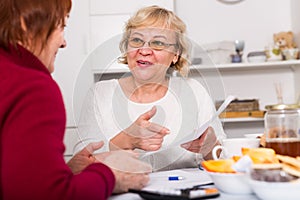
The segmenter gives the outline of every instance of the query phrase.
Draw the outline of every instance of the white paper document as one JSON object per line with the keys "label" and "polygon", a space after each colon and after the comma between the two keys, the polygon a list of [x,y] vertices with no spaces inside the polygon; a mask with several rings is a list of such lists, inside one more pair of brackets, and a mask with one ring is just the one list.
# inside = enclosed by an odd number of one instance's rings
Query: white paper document
{"label": "white paper document", "polygon": [[[156,191],[161,190],[164,188],[182,189],[192,187],[196,185],[203,184],[211,183],[212,181],[208,174],[198,169],[191,168],[191,169],[176,170],[157,172],[150,174],[150,180],[149,184],[142,190],[152,191]],[[181,180],[177,180],[171,181],[167,179],[172,176],[173,178],[174,176],[181,177],[183,178]]]}
{"label": "white paper document", "polygon": [[217,111],[212,117],[211,119],[207,121],[203,124],[196,130],[193,132],[189,134],[177,141],[175,140],[172,144],[172,146],[176,145],[180,145],[194,140],[199,138],[210,125],[226,108],[230,103],[232,101],[236,98],[235,97],[230,95],[226,99],[222,104]]}
{"label": "white paper document", "polygon": [[[205,172],[198,169],[192,168],[188,169],[176,170],[157,172],[155,172],[150,174],[150,180],[147,186],[143,188],[143,190],[155,192],[164,190],[175,189],[181,189],[190,188],[197,185],[204,184],[212,183],[212,180],[209,175]],[[139,195],[131,193],[125,193],[123,194],[117,195],[113,195],[108,199],[111,200],[140,200],[142,199]],[[179,176],[184,178],[182,180],[174,181],[170,181],[167,179],[171,176]],[[227,198],[230,199],[232,198]]]}

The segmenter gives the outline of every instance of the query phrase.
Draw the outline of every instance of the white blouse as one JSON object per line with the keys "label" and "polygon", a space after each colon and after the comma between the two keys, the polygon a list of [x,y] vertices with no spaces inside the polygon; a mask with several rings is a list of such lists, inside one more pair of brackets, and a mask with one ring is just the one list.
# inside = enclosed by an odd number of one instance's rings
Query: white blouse
{"label": "white blouse", "polygon": [[[172,142],[176,139],[183,137],[185,133],[190,133],[212,117],[215,112],[215,107],[209,95],[204,87],[197,81],[193,79],[185,79],[177,77],[171,77],[169,83],[168,91],[164,97],[154,102],[148,103],[137,103],[129,100],[123,92],[117,79],[97,82],[90,90],[86,98],[81,114],[78,126],[79,136],[79,140],[74,149],[75,154],[90,142],[103,140],[105,143],[104,147],[99,151],[109,151],[109,140],[128,127],[142,114],[150,110],[153,106],[157,106],[157,111],[151,121],[161,125],[169,129],[171,134],[164,136],[163,147],[168,149],[149,155],[143,155],[144,151],[140,150],[141,159],[151,164],[154,171],[180,168],[187,167],[196,167],[199,163],[199,158],[201,155],[193,153],[184,149],[179,146],[172,146]],[[217,118],[211,125],[214,129],[218,139],[224,138],[225,136],[220,120]]]}

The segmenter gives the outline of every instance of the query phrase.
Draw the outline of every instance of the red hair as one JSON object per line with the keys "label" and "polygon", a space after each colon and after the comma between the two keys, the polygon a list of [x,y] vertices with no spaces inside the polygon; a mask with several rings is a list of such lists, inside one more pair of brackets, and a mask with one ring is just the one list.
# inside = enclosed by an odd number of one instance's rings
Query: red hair
{"label": "red hair", "polygon": [[19,42],[26,46],[30,44],[30,48],[36,48],[37,44],[41,44],[41,48],[44,47],[53,31],[60,25],[65,25],[65,17],[67,16],[71,9],[72,4],[71,0],[1,0],[0,7],[0,47],[7,49],[11,45],[16,46]]}

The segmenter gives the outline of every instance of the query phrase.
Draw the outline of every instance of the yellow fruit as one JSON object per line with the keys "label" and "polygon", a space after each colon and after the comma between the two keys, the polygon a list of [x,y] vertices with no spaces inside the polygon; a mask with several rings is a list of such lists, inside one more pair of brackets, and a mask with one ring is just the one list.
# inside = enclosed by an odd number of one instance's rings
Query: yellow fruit
{"label": "yellow fruit", "polygon": [[241,150],[243,155],[248,155],[252,160],[254,164],[275,163],[279,163],[278,158],[276,158],[276,154],[274,150],[270,148],[242,148],[242,150]]}

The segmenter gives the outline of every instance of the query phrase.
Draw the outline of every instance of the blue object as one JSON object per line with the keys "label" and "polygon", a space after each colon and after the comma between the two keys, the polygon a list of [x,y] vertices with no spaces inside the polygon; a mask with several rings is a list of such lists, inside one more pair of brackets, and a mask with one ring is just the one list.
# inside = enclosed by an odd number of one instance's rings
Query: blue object
{"label": "blue object", "polygon": [[169,181],[182,180],[183,180],[183,177],[179,176],[169,176],[168,179]]}
{"label": "blue object", "polygon": [[238,54],[235,54],[231,56],[232,58],[232,63],[238,63],[242,62],[242,56]]}

